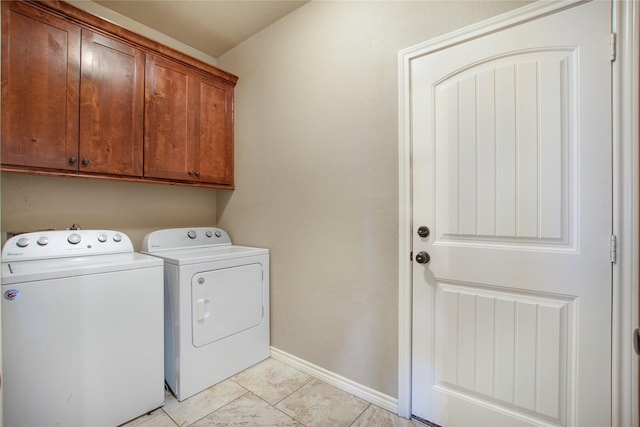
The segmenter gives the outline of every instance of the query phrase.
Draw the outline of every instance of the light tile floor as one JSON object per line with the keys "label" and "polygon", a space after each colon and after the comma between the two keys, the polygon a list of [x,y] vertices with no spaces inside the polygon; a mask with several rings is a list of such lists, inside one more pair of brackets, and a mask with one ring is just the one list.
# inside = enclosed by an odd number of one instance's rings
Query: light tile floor
{"label": "light tile floor", "polygon": [[162,427],[191,426],[195,427],[214,426],[232,427],[236,426],[321,427],[420,427],[418,423],[401,418],[383,409],[312,377],[274,359],[268,359],[182,402],[178,402],[171,393],[167,392],[164,407],[127,423],[122,427]]}

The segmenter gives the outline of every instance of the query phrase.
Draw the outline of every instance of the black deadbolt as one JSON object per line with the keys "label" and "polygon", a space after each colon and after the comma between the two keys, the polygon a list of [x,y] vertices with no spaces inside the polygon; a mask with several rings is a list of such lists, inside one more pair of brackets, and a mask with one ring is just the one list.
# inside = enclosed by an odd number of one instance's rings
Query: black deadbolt
{"label": "black deadbolt", "polygon": [[426,226],[420,226],[417,231],[417,233],[420,237],[425,238],[429,236],[430,234],[430,229]]}

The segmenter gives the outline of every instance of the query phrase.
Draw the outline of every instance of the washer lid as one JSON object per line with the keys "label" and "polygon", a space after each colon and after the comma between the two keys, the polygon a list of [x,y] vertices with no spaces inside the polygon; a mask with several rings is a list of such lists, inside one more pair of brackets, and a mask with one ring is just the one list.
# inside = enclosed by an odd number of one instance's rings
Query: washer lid
{"label": "washer lid", "polygon": [[152,267],[161,267],[163,264],[162,260],[151,256],[134,252],[89,256],[54,258],[31,260],[2,262],[2,285],[78,276]]}
{"label": "washer lid", "polygon": [[157,251],[152,253],[148,252],[150,254],[164,259],[166,264],[185,265],[210,262],[231,259],[262,255],[269,255],[269,249],[229,245],[220,245],[216,246]]}

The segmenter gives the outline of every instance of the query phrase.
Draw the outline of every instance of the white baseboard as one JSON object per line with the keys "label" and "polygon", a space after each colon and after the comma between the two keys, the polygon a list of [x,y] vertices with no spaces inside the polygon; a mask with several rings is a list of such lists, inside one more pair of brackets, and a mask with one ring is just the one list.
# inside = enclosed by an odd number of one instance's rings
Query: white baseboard
{"label": "white baseboard", "polygon": [[398,399],[392,397],[377,391],[313,364],[276,348],[271,346],[270,351],[271,357],[305,373],[336,387],[395,414],[398,414]]}

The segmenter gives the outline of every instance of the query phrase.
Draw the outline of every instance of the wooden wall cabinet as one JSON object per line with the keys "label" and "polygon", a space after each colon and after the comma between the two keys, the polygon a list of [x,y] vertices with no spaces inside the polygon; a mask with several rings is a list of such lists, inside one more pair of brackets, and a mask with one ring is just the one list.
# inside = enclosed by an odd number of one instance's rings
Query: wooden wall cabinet
{"label": "wooden wall cabinet", "polygon": [[227,188],[233,188],[233,93],[237,77],[90,15],[62,2],[2,1],[2,170],[42,174],[73,175]]}
{"label": "wooden wall cabinet", "polygon": [[2,2],[2,130],[1,157],[3,165],[9,165],[64,170],[76,170],[78,165],[68,162],[71,156],[78,156],[78,127],[81,27],[19,3],[11,4]]}
{"label": "wooden wall cabinet", "polygon": [[233,85],[211,78],[190,68],[154,55],[146,55],[145,124],[146,122],[144,145],[145,158],[144,173],[147,177],[233,185],[233,123],[232,119]]}
{"label": "wooden wall cabinet", "polygon": [[82,33],[81,73],[79,126],[80,131],[78,163],[81,171],[88,172],[141,177],[143,169],[143,140],[144,76],[144,52],[133,47],[83,28]]}

